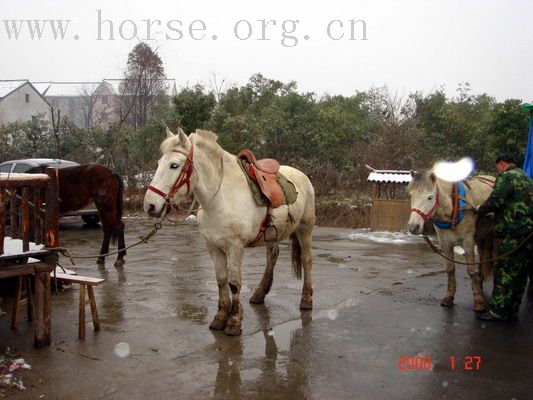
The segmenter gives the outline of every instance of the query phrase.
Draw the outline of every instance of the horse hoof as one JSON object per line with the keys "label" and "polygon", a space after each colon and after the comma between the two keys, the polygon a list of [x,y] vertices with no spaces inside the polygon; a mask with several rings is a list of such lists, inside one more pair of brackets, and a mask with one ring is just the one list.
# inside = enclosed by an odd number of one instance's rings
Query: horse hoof
{"label": "horse hoof", "polygon": [[252,304],[264,304],[264,300],[266,293],[261,288],[257,288],[252,296],[249,301]]}
{"label": "horse hoof", "polygon": [[474,312],[479,313],[481,313],[487,311],[487,309],[485,304],[484,302],[482,303],[475,303],[474,306]]}
{"label": "horse hoof", "polygon": [[125,261],[123,260],[119,260],[117,259],[114,264],[115,267],[123,267],[125,263]]}
{"label": "horse hoof", "polygon": [[101,266],[104,265],[105,265],[105,259],[101,258],[98,258],[96,262],[97,264]]}
{"label": "horse hoof", "polygon": [[239,324],[229,324],[225,327],[224,332],[224,334],[230,336],[240,336],[242,333],[241,325]]}
{"label": "horse hoof", "polygon": [[441,306],[446,307],[450,307],[454,305],[453,301],[454,299],[454,297],[450,296],[446,296],[448,297],[443,298],[440,304]]}
{"label": "horse hoof", "polygon": [[224,330],[224,329],[226,326],[227,321],[225,320],[220,319],[216,317],[215,317],[209,326],[210,329],[215,330]]}
{"label": "horse hoof", "polygon": [[313,306],[312,298],[311,300],[303,300],[302,298],[300,305],[300,310],[312,310]]}

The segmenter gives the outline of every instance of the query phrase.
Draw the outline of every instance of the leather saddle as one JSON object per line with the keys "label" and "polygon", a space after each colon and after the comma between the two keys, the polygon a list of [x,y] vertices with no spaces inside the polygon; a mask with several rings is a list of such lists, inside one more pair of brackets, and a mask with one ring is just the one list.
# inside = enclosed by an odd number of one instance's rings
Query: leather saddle
{"label": "leather saddle", "polygon": [[277,160],[268,158],[257,160],[251,150],[247,149],[243,149],[237,155],[238,159],[245,161],[248,172],[251,178],[258,186],[265,197],[269,200],[272,208],[276,208],[283,204],[284,196],[281,186],[278,181],[280,175],[279,171],[280,165]]}

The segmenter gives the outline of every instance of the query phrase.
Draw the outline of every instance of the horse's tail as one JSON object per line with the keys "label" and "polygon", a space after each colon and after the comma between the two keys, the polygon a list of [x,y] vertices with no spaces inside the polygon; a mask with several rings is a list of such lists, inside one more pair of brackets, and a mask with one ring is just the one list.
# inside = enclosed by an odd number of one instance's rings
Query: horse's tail
{"label": "horse's tail", "polygon": [[480,262],[480,272],[483,281],[486,281],[491,277],[494,263],[493,261],[486,261],[493,258],[496,246],[495,245],[495,239],[493,233],[494,221],[492,217],[488,216],[478,217],[476,224],[475,240],[477,245]]}
{"label": "horse's tail", "polygon": [[293,272],[297,279],[302,279],[302,252],[300,243],[296,235],[297,234],[292,233],[290,237],[292,241],[292,249],[291,253]]}
{"label": "horse's tail", "polygon": [[494,262],[490,261],[483,261],[492,258],[493,251],[492,240],[487,240],[481,250],[480,261],[481,261],[480,270],[481,276],[483,281],[488,281],[492,274],[493,270],[493,266]]}
{"label": "horse's tail", "polygon": [[114,173],[115,177],[117,181],[118,187],[117,200],[116,198],[117,205],[116,203],[117,215],[120,220],[121,219],[123,214],[123,200],[124,184],[122,179],[119,174]]}
{"label": "horse's tail", "polygon": [[123,210],[123,202],[124,184],[121,176],[114,172],[113,171],[113,176],[117,183],[118,190],[116,194],[116,222],[111,230],[111,239],[112,243],[115,243],[123,233],[124,229],[122,220]]}

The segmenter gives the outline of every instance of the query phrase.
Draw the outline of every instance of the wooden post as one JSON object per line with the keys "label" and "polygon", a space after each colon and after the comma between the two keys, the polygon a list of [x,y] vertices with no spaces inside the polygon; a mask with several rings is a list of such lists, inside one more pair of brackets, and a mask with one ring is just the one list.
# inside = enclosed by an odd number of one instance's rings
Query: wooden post
{"label": "wooden post", "polygon": [[18,210],[18,199],[15,192],[16,188],[13,187],[11,191],[10,198],[10,224],[11,226],[10,235],[13,239],[20,238],[19,225],[20,220]]}
{"label": "wooden post", "polygon": [[80,284],[79,293],[79,339],[84,339],[85,337],[85,295],[86,285],[82,284]]}
{"label": "wooden post", "polygon": [[21,210],[21,226],[23,246],[22,248],[23,252],[29,251],[30,233],[30,216],[29,207],[28,200],[29,202],[30,192],[29,187],[23,187],[22,191]]}
{"label": "wooden post", "polygon": [[89,285],[87,286],[89,298],[91,310],[93,325],[94,330],[96,331],[100,331],[100,324],[98,315],[97,308],[94,295],[94,291],[92,286]]}
{"label": "wooden post", "polygon": [[47,168],[46,173],[50,178],[47,188],[46,197],[46,210],[45,217],[46,215],[45,228],[45,238],[44,243],[46,247],[59,247],[59,213],[58,194],[56,170],[53,168]]}
{"label": "wooden post", "polygon": [[6,216],[6,207],[4,203],[4,193],[3,189],[0,188],[0,255],[4,254],[4,240],[5,236]]}
{"label": "wooden post", "polygon": [[19,276],[17,279],[15,295],[15,300],[13,305],[12,316],[11,325],[11,329],[15,329],[17,327],[18,321],[19,311],[20,307],[20,303],[22,295],[22,291],[24,276]]}
{"label": "wooden post", "polygon": [[[34,343],[35,347],[43,347],[51,344],[51,290],[50,267],[48,266],[39,268],[37,265],[35,271],[35,307],[36,317],[34,323],[35,329]],[[55,266],[55,261],[53,265]]]}

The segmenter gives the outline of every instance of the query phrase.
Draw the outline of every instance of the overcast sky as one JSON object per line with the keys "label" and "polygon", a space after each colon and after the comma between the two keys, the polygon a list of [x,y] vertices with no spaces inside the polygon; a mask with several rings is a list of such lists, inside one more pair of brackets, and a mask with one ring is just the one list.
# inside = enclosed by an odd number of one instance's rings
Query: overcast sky
{"label": "overcast sky", "polygon": [[[385,85],[402,97],[417,90],[427,94],[441,87],[452,97],[459,83],[469,82],[474,94],[486,93],[499,99],[516,98],[529,102],[533,101],[533,2],[529,0],[380,0],[368,1],[328,0],[300,2],[294,1],[178,1],[90,1],[62,0],[54,1],[0,0],[0,79],[29,79],[35,81],[93,81],[122,77],[129,51],[141,40],[158,49],[168,78],[175,78],[179,87],[199,83],[210,84],[215,73],[218,80],[238,84],[245,84],[251,75],[259,72],[268,77],[285,81],[296,80],[300,91],[349,95],[377,86]],[[32,39],[27,20],[39,19],[42,27],[41,37]],[[56,40],[49,21],[43,24],[42,20],[63,20],[64,39],[56,24]]]}

